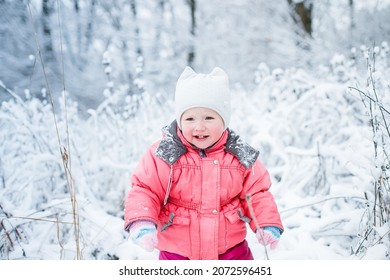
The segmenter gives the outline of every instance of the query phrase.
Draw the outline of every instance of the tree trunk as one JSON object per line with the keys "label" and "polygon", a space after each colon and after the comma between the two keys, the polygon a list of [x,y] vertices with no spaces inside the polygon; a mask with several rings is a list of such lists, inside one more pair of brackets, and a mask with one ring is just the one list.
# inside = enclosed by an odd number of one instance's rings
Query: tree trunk
{"label": "tree trunk", "polygon": [[92,0],[90,6],[90,13],[88,21],[86,33],[85,38],[86,36],[85,48],[85,52],[87,53],[91,44],[93,35],[93,22],[95,18],[96,2],[96,0]]}
{"label": "tree trunk", "polygon": [[80,10],[79,0],[74,0],[74,4],[73,6],[76,13],[76,17],[77,27],[77,33],[76,37],[77,43],[76,42],[77,48],[77,53],[79,53],[80,54],[82,50],[81,44],[82,40],[81,29],[80,17],[81,19]]}
{"label": "tree trunk", "polygon": [[51,28],[50,22],[50,18],[52,11],[52,9],[51,4],[52,6],[51,0],[43,0],[42,3],[42,21],[43,41],[43,53],[44,57],[50,59],[54,57],[53,52],[53,47],[51,33],[52,33]]}
{"label": "tree trunk", "polygon": [[187,2],[190,8],[191,20],[191,25],[190,30],[191,38],[190,42],[188,55],[187,57],[187,61],[188,65],[192,67],[193,64],[195,59],[195,52],[194,41],[196,34],[196,18],[195,14],[196,10],[196,0],[187,0]]}
{"label": "tree trunk", "polygon": [[288,2],[290,6],[294,11],[293,18],[295,22],[301,26],[305,32],[311,36],[312,34],[312,12],[313,4],[311,3],[306,3],[305,5],[305,1],[297,3],[296,3],[292,0],[288,0]]}
{"label": "tree trunk", "polygon": [[156,22],[157,22],[155,30],[156,30],[156,34],[154,42],[153,51],[153,58],[156,62],[159,59],[160,55],[159,56],[161,45],[160,47],[161,41],[161,35],[164,24],[165,3],[165,0],[159,0],[158,6],[158,10],[156,12]]}
{"label": "tree trunk", "polygon": [[352,44],[348,47],[352,47],[353,43],[353,38],[355,26],[354,9],[354,2],[353,0],[349,0],[350,18],[350,38],[349,43]]}
{"label": "tree trunk", "polygon": [[134,22],[134,29],[136,41],[136,50],[137,56],[143,56],[142,51],[140,40],[140,31],[138,23],[137,14],[136,0],[131,0],[130,2],[131,8],[132,14],[133,12]]}

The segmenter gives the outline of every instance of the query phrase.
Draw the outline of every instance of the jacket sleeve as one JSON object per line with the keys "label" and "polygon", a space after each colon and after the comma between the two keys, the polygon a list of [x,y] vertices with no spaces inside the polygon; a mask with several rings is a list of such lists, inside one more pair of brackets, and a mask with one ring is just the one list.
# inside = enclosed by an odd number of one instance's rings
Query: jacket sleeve
{"label": "jacket sleeve", "polygon": [[243,203],[245,215],[251,218],[250,226],[253,231],[256,231],[256,224],[252,216],[249,208],[250,206],[247,201],[247,195],[250,195],[251,204],[259,227],[272,226],[278,227],[282,232],[284,230],[276,203],[272,194],[269,190],[271,186],[271,182],[269,172],[259,160],[250,168],[246,170],[243,190],[239,197],[246,202]]}
{"label": "jacket sleeve", "polygon": [[131,188],[127,193],[125,201],[124,218],[125,220],[124,225],[125,229],[132,223],[138,220],[149,220],[157,224],[159,214],[162,202],[164,198],[167,185],[170,167],[170,166],[154,155],[156,145],[152,145],[148,150],[139,163],[131,177]]}

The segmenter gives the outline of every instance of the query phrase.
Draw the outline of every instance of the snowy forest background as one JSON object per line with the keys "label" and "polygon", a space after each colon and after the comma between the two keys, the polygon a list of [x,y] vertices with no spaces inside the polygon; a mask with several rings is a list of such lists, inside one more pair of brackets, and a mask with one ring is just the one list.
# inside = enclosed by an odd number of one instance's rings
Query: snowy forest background
{"label": "snowy forest background", "polygon": [[[148,253],[132,244],[123,230],[123,204],[131,173],[148,146],[161,136],[161,127],[174,119],[172,103],[176,80],[186,65],[190,65],[198,72],[209,72],[215,66],[221,66],[230,76],[233,102],[232,128],[261,152],[260,157],[272,175],[274,193],[286,228],[278,249],[268,253],[271,259],[390,259],[390,162],[389,158],[390,88],[389,42],[390,30],[390,0],[334,0],[318,1],[214,0],[26,0],[22,1],[0,0],[0,259],[156,259],[157,252]],[[248,239],[256,259],[264,259],[267,253],[249,232]]]}

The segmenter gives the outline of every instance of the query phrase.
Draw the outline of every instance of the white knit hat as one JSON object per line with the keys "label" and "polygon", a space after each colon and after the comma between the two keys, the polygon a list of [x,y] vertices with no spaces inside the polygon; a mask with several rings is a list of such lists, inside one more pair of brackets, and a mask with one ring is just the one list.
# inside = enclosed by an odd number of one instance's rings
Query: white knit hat
{"label": "white knit hat", "polygon": [[224,122],[225,130],[228,126],[230,121],[231,111],[230,99],[229,80],[227,74],[219,67],[214,68],[210,74],[206,74],[196,73],[191,67],[187,66],[179,78],[177,82],[175,94],[175,114],[178,126],[181,130],[180,120],[183,113],[190,108],[199,107],[209,108],[217,112],[222,118]]}

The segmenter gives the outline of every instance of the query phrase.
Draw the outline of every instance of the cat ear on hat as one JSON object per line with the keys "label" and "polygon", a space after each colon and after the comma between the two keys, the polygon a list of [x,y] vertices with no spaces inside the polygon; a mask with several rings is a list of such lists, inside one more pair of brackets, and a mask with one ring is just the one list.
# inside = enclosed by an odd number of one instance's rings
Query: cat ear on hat
{"label": "cat ear on hat", "polygon": [[187,66],[186,66],[184,70],[180,76],[178,80],[181,80],[186,79],[195,75],[197,74],[195,72],[191,67]]}
{"label": "cat ear on hat", "polygon": [[222,76],[227,78],[227,76],[226,72],[219,67],[215,67],[211,72],[209,75],[212,76]]}

